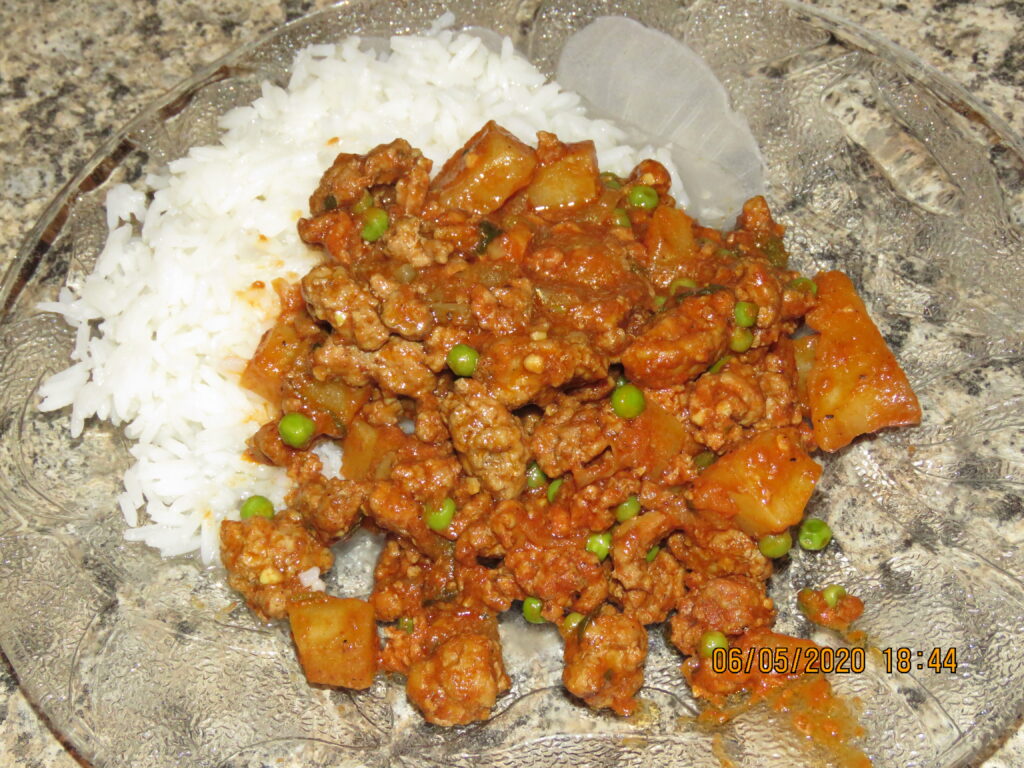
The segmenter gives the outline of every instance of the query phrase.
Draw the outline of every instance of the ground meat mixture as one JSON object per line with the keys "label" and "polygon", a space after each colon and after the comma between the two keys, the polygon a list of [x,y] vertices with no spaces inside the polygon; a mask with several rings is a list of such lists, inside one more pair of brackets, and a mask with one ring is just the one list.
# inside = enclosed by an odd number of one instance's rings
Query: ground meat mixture
{"label": "ground meat mixture", "polygon": [[524,431],[520,421],[496,399],[488,394],[484,386],[470,379],[459,379],[452,390],[439,404],[454,447],[467,473],[478,478],[483,487],[498,498],[509,499],[518,496],[525,484],[525,473],[528,456]]}
{"label": "ground meat mixture", "polygon": [[257,516],[244,522],[223,521],[221,531],[221,557],[229,573],[229,584],[243,595],[251,608],[265,618],[282,618],[286,616],[289,600],[307,589],[300,581],[299,574],[315,567],[326,572],[333,564],[333,557],[330,550],[321,544],[313,530],[305,525],[298,515],[290,511],[277,515],[270,520]]}
{"label": "ground meat mixture", "polygon": [[565,688],[595,709],[606,707],[621,715],[631,714],[637,706],[635,695],[643,684],[643,665],[647,650],[647,634],[643,625],[634,619],[611,611],[598,616],[575,630],[566,633],[563,680]]}
{"label": "ground meat mixture", "polygon": [[[648,159],[624,177],[599,171],[592,142],[565,143],[543,132],[532,146],[489,122],[431,178],[432,163],[401,138],[362,155],[339,154],[310,198],[310,216],[298,222],[299,235],[324,257],[297,285],[275,284],[283,309],[244,372],[243,382],[280,411],[249,440],[250,459],[287,468],[293,486],[283,511],[249,498],[239,520],[222,523],[221,552],[232,585],[263,618],[290,617],[302,664],[359,668],[358,686],[380,670],[406,675],[408,697],[432,724],[455,725],[485,719],[511,682],[503,663],[496,617],[516,605],[530,623],[555,623],[565,644],[564,688],[590,706],[628,715],[637,709],[647,651],[647,626],[664,622],[698,696],[762,689],[781,677],[722,677],[707,664],[712,645],[803,642],[770,633],[776,610],[765,592],[774,559],[784,556],[821,469],[808,453],[841,446],[857,435],[919,417],[910,389],[845,277],[833,272],[811,280],[788,268],[782,230],[760,197],[748,201],[731,232],[702,227],[674,204],[667,169]],[[311,583],[332,565],[331,545],[362,525],[385,539],[369,601],[310,598]],[[802,594],[813,620],[844,629],[859,613],[861,602],[834,589]],[[332,441],[344,449],[342,477],[327,477],[313,447]],[[369,614],[384,625],[381,645],[372,633],[338,639],[337,632]],[[808,312],[819,334],[797,334]]]}
{"label": "ground meat mixture", "polygon": [[487,718],[499,694],[509,689],[510,681],[503,667],[499,645],[495,640],[478,634],[466,634],[456,636],[444,642],[427,659],[414,663],[408,673],[407,691],[410,699],[421,711],[427,720],[438,725],[464,724]]}

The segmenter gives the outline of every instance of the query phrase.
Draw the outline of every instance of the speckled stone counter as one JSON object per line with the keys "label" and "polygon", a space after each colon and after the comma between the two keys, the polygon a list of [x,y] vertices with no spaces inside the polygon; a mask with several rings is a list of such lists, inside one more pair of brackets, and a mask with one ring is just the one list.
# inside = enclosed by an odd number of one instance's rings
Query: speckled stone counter
{"label": "speckled stone counter", "polygon": [[[106,139],[154,97],[239,44],[328,2],[319,0],[4,0],[0,9],[0,181],[0,268],[6,269],[32,225],[66,181]],[[1024,131],[1024,5],[1016,0],[811,0],[814,5],[852,20],[891,39],[964,86],[1020,134]],[[72,768],[80,763],[52,733],[21,694],[11,668],[0,662],[0,768],[24,767]],[[985,768],[1010,768],[1024,765],[1024,731],[1019,731],[984,763]]]}

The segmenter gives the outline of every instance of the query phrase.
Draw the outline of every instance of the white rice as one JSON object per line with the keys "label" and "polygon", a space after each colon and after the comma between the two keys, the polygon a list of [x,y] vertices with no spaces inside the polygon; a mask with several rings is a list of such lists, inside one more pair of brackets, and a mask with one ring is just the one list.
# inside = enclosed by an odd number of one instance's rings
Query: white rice
{"label": "white rice", "polygon": [[239,387],[239,374],[280,307],[270,284],[277,276],[297,281],[319,258],[298,240],[295,227],[319,178],[338,152],[361,153],[402,136],[433,160],[436,168],[490,118],[529,141],[539,129],[553,131],[565,140],[594,139],[602,168],[623,173],[649,155],[672,167],[667,150],[623,146],[623,132],[609,122],[587,118],[576,94],[564,91],[514,52],[507,38],[494,53],[476,36],[439,29],[429,36],[393,37],[389,56],[362,49],[358,38],[308,48],[297,54],[287,89],[264,83],[261,98],[222,117],[223,138],[217,145],[197,147],[146,182],[155,195],[147,206],[144,193],[121,184],[107,195],[108,239],[92,273],[77,290],[62,288],[58,300],[39,307],[63,315],[76,332],[71,366],[43,383],[41,411],[71,407],[70,429],[77,437],[90,417],[124,426],[135,462],[126,473],[119,505],[128,526],[126,538],[156,547],[165,557],[199,550],[204,563],[217,559],[219,520],[237,517],[239,501],[257,492],[282,505],[287,486],[283,471],[243,459],[245,441],[271,414],[261,399]]}

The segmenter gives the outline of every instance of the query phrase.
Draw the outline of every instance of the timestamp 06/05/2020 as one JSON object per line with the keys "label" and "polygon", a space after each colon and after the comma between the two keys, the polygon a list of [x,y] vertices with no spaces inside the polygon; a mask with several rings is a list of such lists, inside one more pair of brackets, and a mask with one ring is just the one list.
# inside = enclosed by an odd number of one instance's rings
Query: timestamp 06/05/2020
{"label": "timestamp 06/05/2020", "polygon": [[[867,669],[867,650],[861,647],[791,646],[787,647],[759,647],[755,648],[721,647],[714,649],[710,660],[713,673],[749,674],[755,671],[765,674],[828,673],[841,674],[861,674]],[[957,647],[916,650],[906,647],[879,648],[882,665],[887,673],[909,673],[917,671],[927,671],[935,673],[957,673]]]}

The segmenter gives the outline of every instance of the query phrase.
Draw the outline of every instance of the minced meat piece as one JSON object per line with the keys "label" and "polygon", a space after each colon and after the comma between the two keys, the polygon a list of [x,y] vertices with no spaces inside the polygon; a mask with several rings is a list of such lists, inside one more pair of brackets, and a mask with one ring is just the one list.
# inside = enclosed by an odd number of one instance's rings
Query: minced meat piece
{"label": "minced meat piece", "polygon": [[451,638],[438,647],[428,658],[413,665],[408,673],[407,692],[409,698],[420,710],[428,722],[447,726],[487,719],[498,695],[510,688],[510,680],[505,672],[498,646],[492,639],[479,634],[466,634]]}
{"label": "minced meat piece", "polygon": [[498,498],[507,499],[515,497],[525,486],[525,471],[528,457],[525,434],[520,423],[502,404],[488,394],[480,384],[468,379],[460,379],[452,392],[440,401],[440,409],[445,418],[452,442],[466,471],[480,479],[481,484]]}
{"label": "minced meat piece", "polygon": [[359,286],[353,279],[346,267],[339,265],[331,267],[324,265],[315,268],[302,279],[303,295],[313,315],[318,319],[330,324],[340,339],[355,344],[364,351],[371,351],[380,348],[388,338],[389,332],[379,317],[380,302],[373,294]]}
{"label": "minced meat piece", "polygon": [[763,584],[743,576],[728,576],[711,579],[686,595],[671,622],[670,640],[684,654],[691,655],[695,653],[701,635],[708,631],[718,631],[730,636],[738,636],[750,630],[770,626],[775,614],[773,602],[766,596]]}
{"label": "minced meat piece", "polygon": [[644,626],[631,617],[613,612],[598,616],[581,627],[581,631],[569,634],[565,642],[563,681],[566,689],[595,709],[608,708],[621,715],[631,714],[637,707],[635,695],[643,685],[644,674],[643,668],[647,653],[648,639]]}
{"label": "minced meat piece", "polygon": [[299,574],[312,568],[318,568],[322,574],[333,566],[333,557],[329,549],[322,545],[315,534],[301,522],[301,518],[294,512],[283,512],[270,519],[257,516],[241,522],[226,520],[221,523],[221,559],[227,570],[229,584],[244,596],[250,608],[266,619],[278,619],[287,617],[287,605],[291,598],[308,590],[298,579]]}

